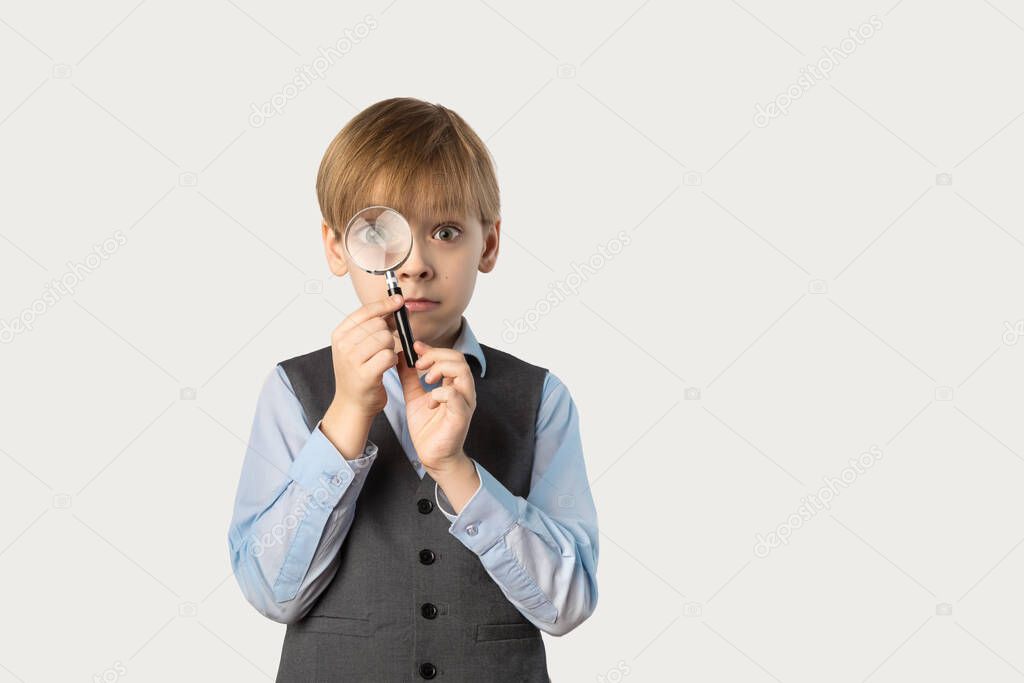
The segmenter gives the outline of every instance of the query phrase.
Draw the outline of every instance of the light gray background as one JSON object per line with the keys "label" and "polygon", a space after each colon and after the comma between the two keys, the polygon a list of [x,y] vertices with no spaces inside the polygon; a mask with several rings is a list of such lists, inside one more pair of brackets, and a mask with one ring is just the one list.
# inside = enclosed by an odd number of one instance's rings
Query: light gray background
{"label": "light gray background", "polygon": [[[577,400],[601,530],[599,607],[591,619],[565,639],[547,639],[552,676],[558,681],[1016,681],[1024,678],[1023,549],[1024,208],[1022,202],[1024,7],[1012,1],[569,3],[456,2],[435,8],[407,0],[300,6],[240,1],[150,2],[1,4],[0,9],[0,230],[0,319],[34,316],[33,328],[0,345],[2,386],[0,579],[5,590],[0,681],[182,681],[267,680],[276,670],[284,627],[262,618],[244,601],[229,571],[226,527],[258,389],[276,361],[328,344],[330,330],[358,304],[348,282],[331,279],[322,254],[313,179],[326,144],[356,111],[387,96],[411,95],[453,107],[484,137],[496,157],[503,194],[503,244],[497,270],[481,278],[468,316],[481,340],[556,371]],[[269,101],[324,48],[370,20],[377,26],[277,114],[253,126],[250,107]],[[754,545],[872,446],[882,456],[764,558]],[[763,127],[753,121],[757,104],[766,105],[874,15],[882,26]],[[54,303],[42,302],[43,289],[119,231],[126,241]],[[632,239],[555,307],[538,306],[550,288],[615,241],[622,230]],[[506,322],[532,316],[535,330],[503,339]]]}

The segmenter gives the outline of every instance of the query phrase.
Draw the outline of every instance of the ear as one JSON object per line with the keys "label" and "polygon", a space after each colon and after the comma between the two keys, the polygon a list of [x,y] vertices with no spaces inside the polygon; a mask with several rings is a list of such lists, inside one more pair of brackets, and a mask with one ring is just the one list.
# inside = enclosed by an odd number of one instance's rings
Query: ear
{"label": "ear", "polygon": [[348,273],[348,268],[343,246],[325,221],[322,224],[322,237],[324,245],[325,253],[329,267],[332,273],[337,276],[343,276]]}
{"label": "ear", "polygon": [[479,266],[479,271],[485,273],[491,272],[494,269],[498,255],[500,240],[500,230],[501,220],[497,219],[488,229],[484,237],[484,244]]}

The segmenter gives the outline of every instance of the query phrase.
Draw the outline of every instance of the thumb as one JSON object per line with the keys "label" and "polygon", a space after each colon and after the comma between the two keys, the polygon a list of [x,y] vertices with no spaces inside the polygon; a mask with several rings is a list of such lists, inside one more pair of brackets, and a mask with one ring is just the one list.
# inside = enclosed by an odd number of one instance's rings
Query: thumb
{"label": "thumb", "polygon": [[397,366],[399,376],[402,384],[405,401],[407,405],[412,401],[426,394],[420,381],[418,370],[414,367],[409,367],[406,363],[406,358],[404,352],[400,348],[398,352],[399,358]]}

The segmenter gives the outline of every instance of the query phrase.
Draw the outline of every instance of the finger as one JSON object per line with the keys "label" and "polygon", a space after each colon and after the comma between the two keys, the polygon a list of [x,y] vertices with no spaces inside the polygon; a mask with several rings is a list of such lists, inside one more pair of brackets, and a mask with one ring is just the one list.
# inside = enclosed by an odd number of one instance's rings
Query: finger
{"label": "finger", "polygon": [[368,303],[354,312],[342,322],[340,327],[345,331],[351,329],[372,318],[378,317],[382,317],[399,309],[402,305],[404,300],[402,295],[394,295],[384,299]]}
{"label": "finger", "polygon": [[421,340],[414,340],[413,349],[421,356],[426,356],[431,357],[437,354],[457,354],[460,353],[448,347],[434,347]]}
{"label": "finger", "polygon": [[469,407],[463,395],[453,387],[447,386],[443,386],[435,389],[430,392],[430,398],[438,404],[444,403],[447,409],[460,416],[465,415],[469,413]]}
{"label": "finger", "polygon": [[396,354],[390,349],[385,348],[378,351],[369,358],[364,365],[373,370],[375,376],[383,376],[383,373],[400,362]]}
{"label": "finger", "polygon": [[457,378],[446,378],[443,384],[432,391],[431,397],[436,399],[437,396],[446,396],[450,408],[459,415],[471,415],[475,408],[476,402],[475,386],[463,375]]}
{"label": "finger", "polygon": [[372,333],[365,339],[354,347],[351,352],[351,358],[360,363],[364,363],[381,349],[393,352],[393,337],[390,332],[385,330]]}
{"label": "finger", "polygon": [[433,362],[424,375],[424,380],[429,384],[435,383],[443,378],[446,385],[454,385],[461,391],[467,393],[475,388],[475,384],[471,378],[469,367],[464,358],[459,360],[442,360]]}
{"label": "finger", "polygon": [[396,329],[390,329],[393,336],[394,344],[394,348],[395,352],[399,354],[403,354],[404,350],[401,341],[401,339]]}
{"label": "finger", "polygon": [[430,394],[431,398],[438,403],[448,403],[450,399],[454,398],[454,394],[452,388],[448,387],[439,387],[431,390]]}
{"label": "finger", "polygon": [[420,353],[416,366],[422,371],[439,361],[460,361],[465,362],[465,355],[461,352],[454,349],[442,347],[430,347],[427,351]]}
{"label": "finger", "polygon": [[426,394],[421,384],[418,372],[415,367],[409,367],[406,363],[404,354],[398,353],[399,361],[397,365],[398,371],[402,386],[406,405]]}
{"label": "finger", "polygon": [[340,331],[340,325],[336,332],[335,343],[343,342],[348,346],[353,347],[362,341],[371,334],[389,329],[386,323],[382,318],[372,318],[347,331]]}

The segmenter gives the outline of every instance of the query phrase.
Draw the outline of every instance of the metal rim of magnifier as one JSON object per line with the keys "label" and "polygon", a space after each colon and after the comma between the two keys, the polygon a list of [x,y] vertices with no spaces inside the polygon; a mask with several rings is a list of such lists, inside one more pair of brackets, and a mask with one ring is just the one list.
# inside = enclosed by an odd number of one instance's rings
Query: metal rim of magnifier
{"label": "metal rim of magnifier", "polygon": [[[382,205],[373,205],[365,207],[354,214],[349,220],[343,233],[342,241],[344,250],[350,261],[366,272],[377,275],[383,275],[401,266],[408,258],[411,253],[412,247],[412,240],[411,235],[412,231],[407,219],[398,211],[394,208]],[[354,223],[359,216],[370,209],[382,209],[396,214],[407,226],[410,234],[409,247],[404,256],[389,268],[379,270],[373,269],[368,269],[361,265],[348,249],[348,233]]]}

